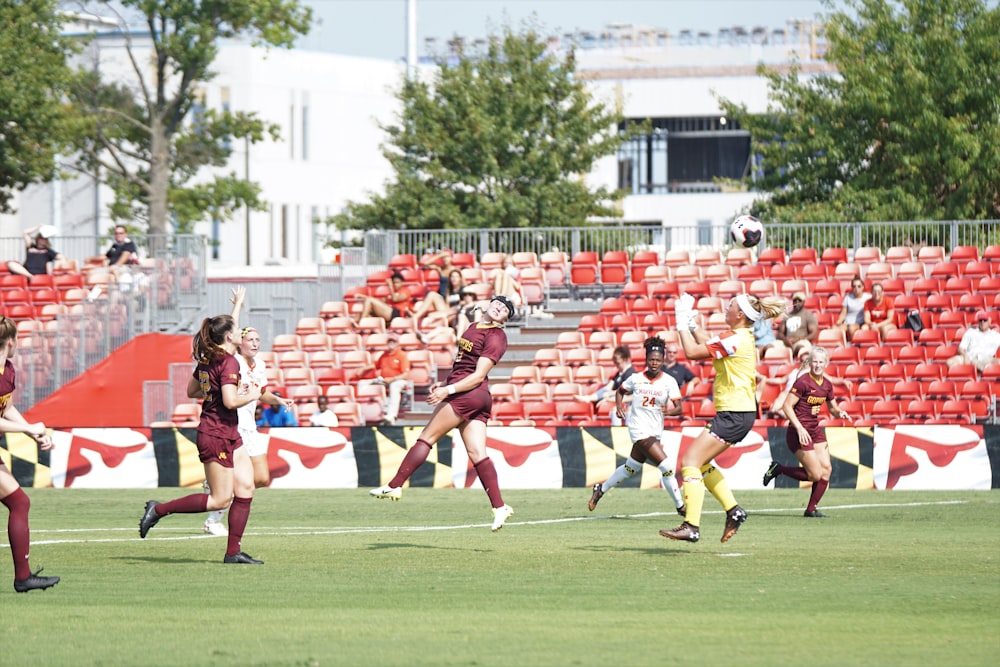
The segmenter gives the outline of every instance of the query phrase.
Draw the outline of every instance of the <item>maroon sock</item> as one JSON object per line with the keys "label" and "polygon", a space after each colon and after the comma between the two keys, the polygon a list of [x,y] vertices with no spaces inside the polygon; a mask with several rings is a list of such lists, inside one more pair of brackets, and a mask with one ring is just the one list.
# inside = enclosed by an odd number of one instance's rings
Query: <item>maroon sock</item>
{"label": "maroon sock", "polygon": [[207,505],[210,495],[202,493],[197,493],[186,496],[164,503],[157,504],[154,509],[158,516],[162,517],[174,513],[201,513],[207,511]]}
{"label": "maroon sock", "polygon": [[406,454],[395,476],[390,481],[388,485],[393,488],[400,488],[418,467],[424,463],[429,455],[431,449],[431,445],[422,439],[418,439]]}
{"label": "maroon sock", "polygon": [[821,499],[829,485],[829,481],[822,478],[821,480],[814,482],[806,511],[815,511]]}
{"label": "maroon sock", "polygon": [[474,464],[476,472],[489,498],[492,508],[498,508],[504,505],[499,485],[495,467],[490,458],[487,457]]}
{"label": "maroon sock", "polygon": [[776,470],[779,475],[783,475],[801,481],[808,481],[808,475],[805,469],[797,466],[778,466]]}
{"label": "maroon sock", "polygon": [[234,497],[229,509],[228,518],[228,527],[229,533],[226,554],[228,556],[233,556],[241,551],[241,540],[245,530],[249,517],[252,498],[248,498]]}
{"label": "maroon sock", "polygon": [[30,537],[28,518],[30,506],[30,500],[20,487],[0,501],[9,508],[8,529],[8,538],[13,559],[15,580],[22,580],[28,578],[31,574],[29,561]]}

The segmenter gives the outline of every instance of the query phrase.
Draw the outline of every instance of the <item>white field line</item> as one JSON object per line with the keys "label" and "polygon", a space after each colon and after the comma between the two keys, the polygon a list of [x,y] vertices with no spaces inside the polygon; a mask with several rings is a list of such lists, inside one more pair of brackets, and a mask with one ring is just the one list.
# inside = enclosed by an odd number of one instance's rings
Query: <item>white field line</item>
{"label": "white field line", "polygon": [[[244,537],[259,536],[312,536],[345,534],[410,533],[488,528],[489,523],[470,524],[427,526],[384,526],[329,528],[311,527],[261,527],[245,533]],[[32,545],[104,543],[142,541],[137,535],[138,527],[115,528],[42,529],[32,529]],[[593,515],[524,521],[507,521],[506,526],[522,526],[555,524],[597,520],[666,517],[676,517],[675,511],[620,515]],[[214,536],[201,533],[191,534],[195,527],[179,527],[173,528],[156,526],[147,541],[164,541],[220,539]],[[894,507],[912,507],[967,504],[967,501],[946,501],[901,503],[879,503],[823,506],[827,510],[843,510]],[[39,540],[34,538],[39,535],[67,535],[75,533],[109,533],[128,532],[133,533],[132,537],[87,538],[75,539],[68,538]],[[798,512],[801,508],[775,508],[753,509],[749,514]],[[704,515],[722,514],[722,510],[704,511]],[[172,536],[163,534],[170,532],[182,532],[186,534]],[[0,543],[0,547],[9,549],[9,544]]]}

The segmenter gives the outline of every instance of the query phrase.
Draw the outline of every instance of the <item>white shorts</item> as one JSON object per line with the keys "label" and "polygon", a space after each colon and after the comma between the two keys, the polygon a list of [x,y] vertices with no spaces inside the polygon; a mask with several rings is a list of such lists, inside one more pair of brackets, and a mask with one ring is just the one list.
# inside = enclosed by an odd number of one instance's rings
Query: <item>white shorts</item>
{"label": "white shorts", "polygon": [[252,457],[266,455],[268,450],[268,439],[263,436],[260,432],[255,429],[250,430],[246,429],[239,429],[239,433],[246,448],[248,453]]}

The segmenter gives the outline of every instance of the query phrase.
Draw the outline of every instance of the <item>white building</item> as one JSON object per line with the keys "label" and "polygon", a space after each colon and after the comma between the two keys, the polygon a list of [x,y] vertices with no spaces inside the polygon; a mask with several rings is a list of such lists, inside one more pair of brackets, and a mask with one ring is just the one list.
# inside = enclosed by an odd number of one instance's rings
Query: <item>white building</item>
{"label": "white building", "polygon": [[[795,23],[777,31],[726,29],[715,35],[678,33],[616,25],[600,36],[576,35],[564,37],[561,45],[575,44],[579,77],[590,81],[596,98],[621,108],[627,120],[653,119],[654,132],[625,146],[617,156],[604,159],[588,177],[591,183],[630,191],[622,206],[623,220],[688,226],[720,224],[753,201],[754,193],[723,190],[715,177],[739,178],[750,165],[749,136],[723,117],[716,96],[742,102],[753,112],[767,108],[767,83],[754,71],[759,62],[781,68],[798,59],[806,76],[829,71],[811,25]],[[195,230],[216,241],[210,263],[218,269],[269,264],[309,265],[322,260],[327,229],[313,222],[340,211],[348,201],[363,200],[368,192],[380,192],[392,173],[378,149],[384,138],[377,125],[395,122],[398,106],[394,93],[406,69],[403,63],[299,50],[255,49],[241,42],[223,43],[215,66],[218,76],[203,87],[205,106],[252,112],[282,127],[280,140],[236,149],[228,169],[261,184],[268,211],[240,213],[231,221],[200,224]],[[17,198],[18,214],[0,217],[0,236],[17,236],[23,229],[43,221],[58,226],[67,237],[106,234],[112,224],[104,205],[112,199],[107,191],[96,192],[90,179],[76,179],[52,185],[33,187]],[[96,45],[101,72],[130,76],[120,39],[104,37]],[[420,75],[431,76],[424,64]]]}

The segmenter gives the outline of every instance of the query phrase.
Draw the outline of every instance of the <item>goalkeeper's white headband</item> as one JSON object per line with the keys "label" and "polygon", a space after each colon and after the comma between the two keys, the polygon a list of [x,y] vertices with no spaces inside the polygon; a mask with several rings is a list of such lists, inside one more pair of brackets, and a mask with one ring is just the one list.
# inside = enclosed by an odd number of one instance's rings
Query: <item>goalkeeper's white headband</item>
{"label": "goalkeeper's white headband", "polygon": [[747,295],[745,293],[741,293],[736,296],[736,301],[742,311],[751,322],[757,322],[761,317],[761,313],[757,312],[752,306]]}

